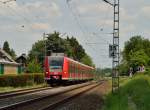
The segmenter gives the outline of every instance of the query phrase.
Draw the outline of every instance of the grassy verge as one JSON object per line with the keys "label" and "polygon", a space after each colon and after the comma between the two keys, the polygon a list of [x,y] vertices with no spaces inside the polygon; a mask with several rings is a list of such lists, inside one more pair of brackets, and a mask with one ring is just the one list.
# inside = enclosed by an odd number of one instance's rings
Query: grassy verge
{"label": "grassy verge", "polygon": [[150,76],[146,75],[140,75],[136,76],[131,79],[129,79],[121,80],[121,84],[120,93],[115,95],[111,94],[111,93],[107,95],[105,101],[105,105],[104,110],[149,110],[150,108]]}
{"label": "grassy verge", "polygon": [[19,90],[25,89],[29,89],[41,87],[46,87],[48,85],[45,83],[41,84],[35,84],[31,86],[17,87],[0,87],[0,93],[9,92]]}

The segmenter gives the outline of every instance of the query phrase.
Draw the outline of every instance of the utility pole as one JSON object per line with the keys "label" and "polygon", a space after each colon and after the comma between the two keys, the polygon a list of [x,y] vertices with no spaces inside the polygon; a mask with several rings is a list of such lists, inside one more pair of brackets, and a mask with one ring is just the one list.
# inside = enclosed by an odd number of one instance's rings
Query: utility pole
{"label": "utility pole", "polygon": [[52,54],[51,53],[52,51],[48,49],[47,51],[47,39],[49,35],[50,34],[43,33],[43,38],[45,46],[45,50],[44,48],[45,52],[44,50],[45,58],[48,54],[48,56]]}
{"label": "utility pole", "polygon": [[47,34],[43,33],[43,38],[45,46],[44,47],[44,54],[45,58],[44,56],[45,59],[47,55],[47,51],[46,40],[46,35]]}
{"label": "utility pole", "polygon": [[113,45],[114,49],[113,47],[114,54],[113,61],[112,80],[112,92],[115,92],[116,89],[119,90],[119,60],[120,56],[119,49],[119,0],[114,0],[114,20],[113,35]]}
{"label": "utility pole", "polygon": [[113,45],[111,46],[112,50],[112,56],[111,54],[112,60],[112,92],[114,93],[116,90],[119,91],[119,60],[120,56],[119,49],[119,4],[120,6],[119,0],[114,0],[114,3],[111,3],[107,0],[102,0],[105,2],[111,5],[112,7],[113,5],[114,11],[114,17],[113,32]]}

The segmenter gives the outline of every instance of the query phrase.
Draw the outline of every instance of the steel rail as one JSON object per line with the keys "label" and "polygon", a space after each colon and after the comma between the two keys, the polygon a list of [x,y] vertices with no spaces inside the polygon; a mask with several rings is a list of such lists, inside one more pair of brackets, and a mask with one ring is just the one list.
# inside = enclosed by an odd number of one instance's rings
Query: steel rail
{"label": "steel rail", "polygon": [[90,83],[82,85],[69,89],[69,90],[62,91],[57,93],[52,94],[48,95],[50,94],[36,98],[31,99],[22,101],[20,102],[14,103],[6,106],[0,107],[0,110],[11,110],[22,106],[26,106],[33,103],[34,102],[35,103],[46,98],[51,98],[58,95],[71,91],[73,91],[73,90],[81,88],[85,86],[88,86],[94,83]]}
{"label": "steel rail", "polygon": [[92,89],[93,89],[101,84],[102,83],[99,83],[97,84],[87,88],[86,89],[79,92],[68,97],[66,97],[56,101],[57,102],[54,102],[51,104],[42,108],[38,109],[39,110],[51,110],[55,109],[59,104],[59,106],[64,104],[70,100],[74,99],[74,98],[79,96],[83,94]]}
{"label": "steel rail", "polygon": [[15,96],[22,95],[35,92],[41,91],[45,90],[52,89],[52,87],[39,87],[41,88],[37,88],[27,89],[15,91],[6,93],[1,93],[0,95],[0,99],[5,98],[7,98]]}

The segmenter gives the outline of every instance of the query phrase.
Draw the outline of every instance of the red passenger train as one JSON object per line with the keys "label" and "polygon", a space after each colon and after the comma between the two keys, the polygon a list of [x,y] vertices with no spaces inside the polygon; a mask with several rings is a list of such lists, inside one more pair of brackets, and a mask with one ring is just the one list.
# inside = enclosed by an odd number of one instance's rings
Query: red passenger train
{"label": "red passenger train", "polygon": [[94,68],[81,63],[67,57],[63,56],[47,56],[45,59],[45,81],[46,79],[47,83],[52,84],[53,82],[68,81],[81,81],[90,80],[94,78],[94,73],[95,69]]}

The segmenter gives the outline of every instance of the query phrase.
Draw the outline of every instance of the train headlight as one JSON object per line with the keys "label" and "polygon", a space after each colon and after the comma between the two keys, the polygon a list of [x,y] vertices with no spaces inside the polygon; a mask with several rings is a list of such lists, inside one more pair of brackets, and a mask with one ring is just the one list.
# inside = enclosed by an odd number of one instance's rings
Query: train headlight
{"label": "train headlight", "polygon": [[45,73],[48,74],[48,72]]}

